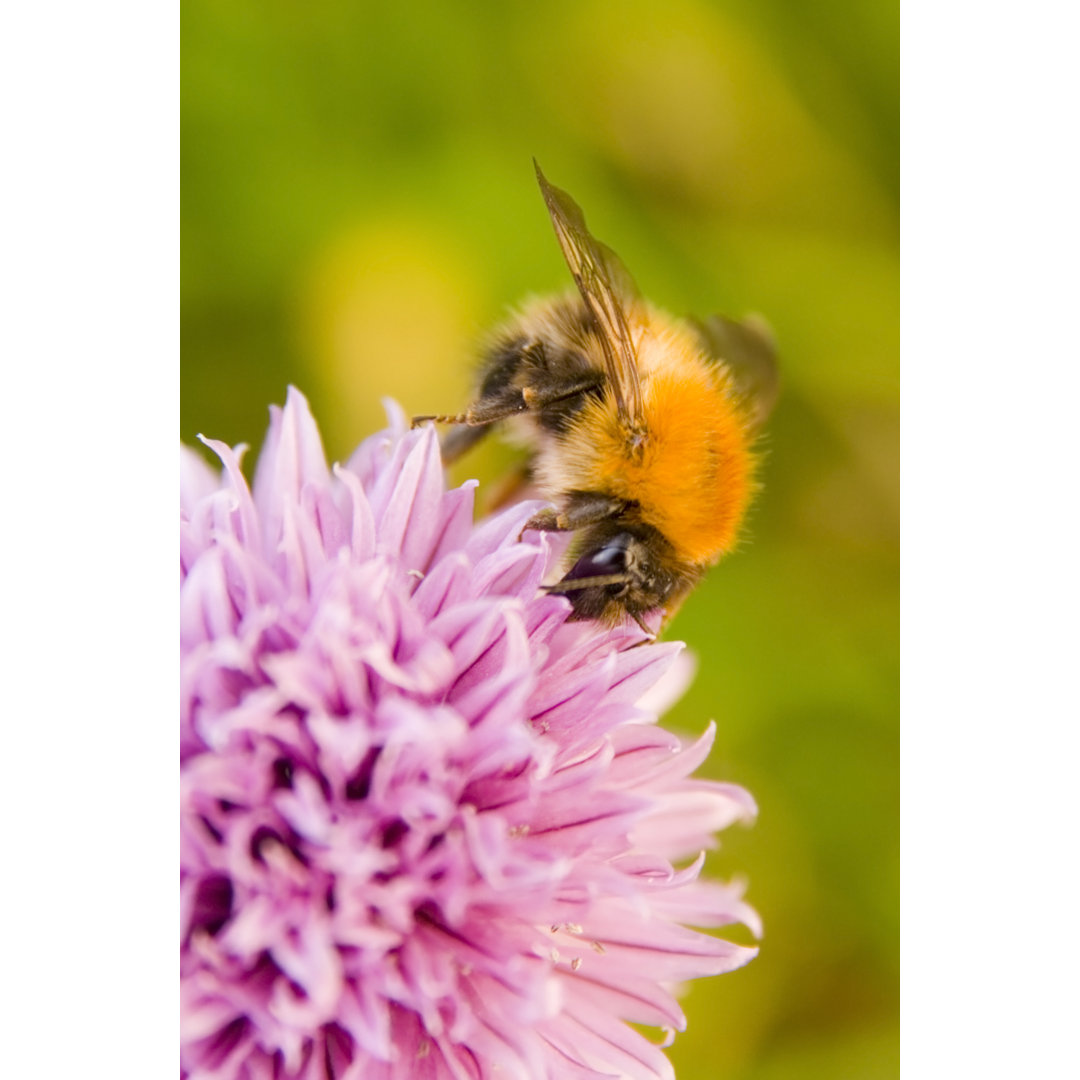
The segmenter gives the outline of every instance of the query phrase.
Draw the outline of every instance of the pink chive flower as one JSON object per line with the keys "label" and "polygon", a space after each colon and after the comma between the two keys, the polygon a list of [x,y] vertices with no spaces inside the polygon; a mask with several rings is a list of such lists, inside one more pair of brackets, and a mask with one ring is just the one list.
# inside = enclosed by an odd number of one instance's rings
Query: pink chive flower
{"label": "pink chive flower", "polygon": [[566,621],[570,605],[539,587],[555,563],[546,536],[518,533],[539,503],[521,504],[473,525],[473,484],[447,491],[434,431],[407,431],[401,419],[360,446],[346,466],[329,468],[305,398],[291,389],[283,410],[275,409],[251,490],[240,473],[240,450],[206,439],[224,467],[217,476],[190,449],[182,452],[181,491],[181,1074],[191,1080],[383,1080],[509,1078],[673,1077],[667,1056],[627,1022],[681,1031],[686,1021],[671,992],[676,983],[744,965],[757,951],[690,929],[742,922],[759,935],[758,919],[734,888],[698,878],[715,830],[754,815],[753,799],[735,786],[690,778],[709,752],[714,728],[688,746],[658,726],[645,695],[674,664],[680,643],[642,644],[640,630]]}

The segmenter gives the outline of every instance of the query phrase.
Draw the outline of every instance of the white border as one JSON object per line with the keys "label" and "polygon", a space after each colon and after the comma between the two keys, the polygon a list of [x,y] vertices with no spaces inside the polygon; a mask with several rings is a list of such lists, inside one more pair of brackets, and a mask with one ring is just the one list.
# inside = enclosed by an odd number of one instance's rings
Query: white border
{"label": "white border", "polygon": [[913,1078],[1065,1076],[1075,1069],[1077,935],[1075,906],[1077,747],[1077,497],[1078,353],[1076,321],[1078,214],[1076,20],[1064,5],[923,4],[905,5],[903,21],[902,197],[903,803],[902,877],[904,1073]]}
{"label": "white border", "polygon": [[176,537],[179,323],[178,11],[169,5],[19,5],[7,12],[0,52],[0,98],[5,139],[0,206],[4,276],[2,461],[5,672],[2,807],[5,825],[3,906],[5,1075],[17,1076],[175,1077],[177,1068],[176,729],[177,660]]}

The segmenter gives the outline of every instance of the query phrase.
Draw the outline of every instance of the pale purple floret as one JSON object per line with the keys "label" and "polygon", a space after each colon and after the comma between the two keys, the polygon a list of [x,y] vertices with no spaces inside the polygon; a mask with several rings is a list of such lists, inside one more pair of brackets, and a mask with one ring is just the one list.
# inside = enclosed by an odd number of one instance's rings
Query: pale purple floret
{"label": "pale purple floret", "polygon": [[640,630],[566,622],[568,603],[539,589],[552,557],[545,537],[519,531],[539,504],[521,504],[473,526],[473,486],[447,491],[434,431],[407,432],[402,421],[364,443],[345,467],[328,468],[315,424],[303,396],[291,389],[284,410],[275,410],[250,493],[233,449],[207,440],[225,467],[219,478],[191,450],[183,450],[181,474],[181,1067],[190,1080],[219,1080],[666,1077],[674,1075],[664,1052],[625,1022],[682,1030],[686,1021],[669,988],[680,981],[736,969],[757,952],[687,928],[743,923],[759,934],[758,920],[735,888],[697,879],[714,831],[755,813],[751,797],[738,787],[690,778],[713,743],[713,726],[692,746],[663,731],[638,703],[674,663],[680,644],[642,644]]}

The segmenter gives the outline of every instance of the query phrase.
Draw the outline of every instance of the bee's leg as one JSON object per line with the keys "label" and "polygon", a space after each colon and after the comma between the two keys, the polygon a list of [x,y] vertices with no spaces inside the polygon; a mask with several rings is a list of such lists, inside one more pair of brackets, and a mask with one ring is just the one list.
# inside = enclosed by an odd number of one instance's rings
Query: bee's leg
{"label": "bee's leg", "polygon": [[619,516],[627,507],[626,501],[604,493],[575,491],[568,494],[562,511],[547,508],[532,516],[522,529],[522,534],[530,529],[540,531],[574,531],[582,527]]}
{"label": "bee's leg", "polygon": [[[476,401],[463,413],[452,415],[433,414],[414,416],[411,423],[412,428],[429,421],[482,429],[472,434],[463,433],[460,439],[461,453],[481,438],[491,424],[508,417],[526,411],[528,407],[521,389],[515,381],[534,355],[543,356],[542,342],[530,342],[523,338],[516,338],[497,347],[485,360],[484,374]],[[457,445],[452,445],[452,450],[457,450]]]}
{"label": "bee's leg", "polygon": [[635,648],[642,645],[651,644],[657,640],[659,632],[662,632],[667,620],[666,619],[661,624],[659,631],[653,631],[644,620],[640,614],[633,612],[628,612],[631,619],[639,626],[647,637],[635,643],[629,648]]}
{"label": "bee's leg", "polygon": [[594,373],[571,382],[561,379],[541,381],[523,388],[513,385],[500,387],[497,392],[482,396],[463,413],[454,415],[420,415],[412,418],[411,426],[415,427],[427,421],[470,426],[487,426],[512,416],[528,412],[541,412],[550,406],[599,389],[602,385]]}
{"label": "bee's leg", "polygon": [[461,414],[442,414],[414,416],[411,421],[412,428],[426,422],[458,425],[441,441],[443,462],[448,464],[457,459],[483,438],[496,422],[526,413],[539,413],[544,427],[560,426],[551,423],[552,415],[562,412],[560,405],[595,389],[602,385],[591,375],[571,383],[556,380],[522,389],[515,386],[501,387],[498,392],[482,397]]}
{"label": "bee's leg", "polygon": [[631,649],[655,643],[667,629],[675,614],[685,598],[685,592],[680,597],[666,607],[658,626],[655,630],[650,627],[641,614],[627,611],[627,615],[637,624],[646,636],[627,648]]}
{"label": "bee's leg", "polygon": [[552,405],[570,400],[583,394],[599,390],[603,385],[603,381],[593,372],[568,383],[565,379],[553,379],[547,383],[539,381],[535,384],[524,389],[522,394],[527,410],[537,412],[542,411]]}
{"label": "bee's leg", "polygon": [[640,615],[632,612],[627,613],[648,636],[648,638],[638,641],[631,648],[653,643],[666,632],[675,616],[691,592],[690,588],[684,588],[674,593],[666,600],[659,626],[655,631],[651,629]]}
{"label": "bee's leg", "polygon": [[497,394],[482,398],[468,408],[465,413],[450,415],[426,415],[414,416],[411,421],[411,427],[415,428],[426,422],[430,422],[457,425],[442,438],[441,447],[443,462],[448,465],[461,456],[484,437],[497,421],[522,413],[528,409],[521,391],[507,386]]}

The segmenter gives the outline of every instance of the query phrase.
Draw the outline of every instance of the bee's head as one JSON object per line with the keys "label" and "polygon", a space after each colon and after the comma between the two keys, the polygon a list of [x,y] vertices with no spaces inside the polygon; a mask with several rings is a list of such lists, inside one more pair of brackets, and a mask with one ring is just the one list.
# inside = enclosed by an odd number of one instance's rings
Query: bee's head
{"label": "bee's head", "polygon": [[550,591],[565,595],[573,607],[572,620],[599,620],[613,625],[627,614],[635,618],[664,607],[668,600],[691,584],[691,578],[677,566],[669,544],[657,530],[640,524],[629,526],[622,522],[604,522],[586,530],[577,560],[560,582],[550,587]]}

